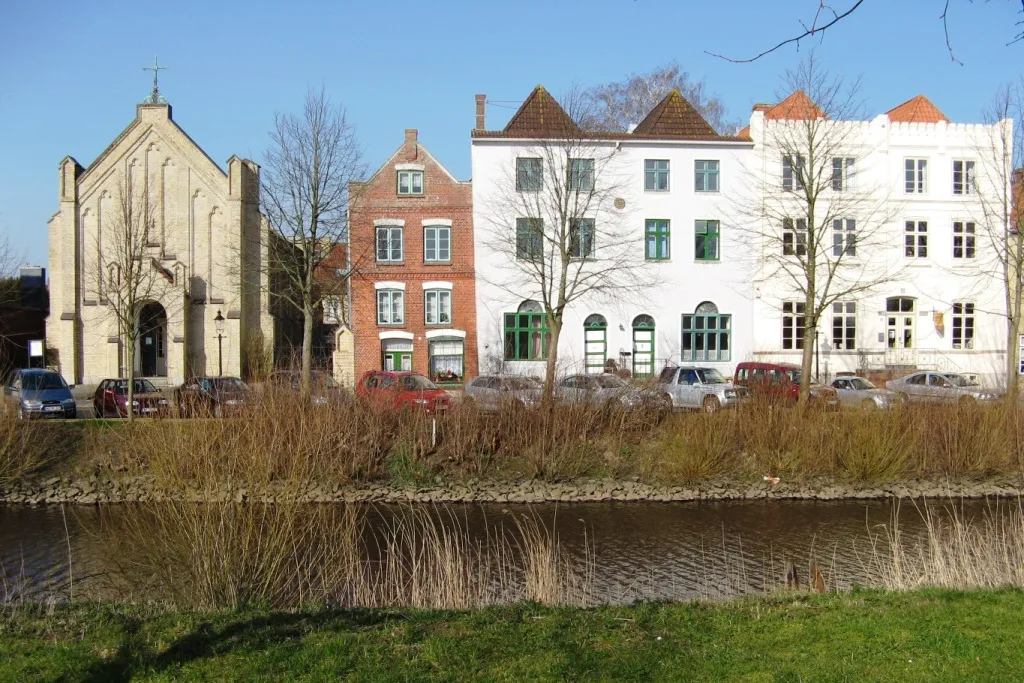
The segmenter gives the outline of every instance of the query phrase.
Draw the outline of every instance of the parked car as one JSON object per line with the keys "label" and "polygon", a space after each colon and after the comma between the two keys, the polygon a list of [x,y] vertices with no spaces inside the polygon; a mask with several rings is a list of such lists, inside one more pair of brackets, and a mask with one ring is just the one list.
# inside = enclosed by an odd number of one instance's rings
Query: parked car
{"label": "parked car", "polygon": [[71,419],[77,416],[76,404],[71,392],[72,385],[68,385],[60,374],[52,370],[40,369],[22,369],[14,371],[5,385],[4,392],[9,398],[9,404],[19,419],[34,418],[58,418]]}
{"label": "parked car", "polygon": [[187,379],[185,383],[175,389],[174,397],[179,416],[184,417],[210,416],[223,417],[241,409],[250,398],[251,391],[247,384],[237,377],[217,377],[199,376]]}
{"label": "parked car", "polygon": [[671,401],[674,408],[698,409],[713,413],[720,408],[737,406],[746,394],[746,389],[736,387],[715,368],[707,367],[666,366],[662,371],[658,379],[658,387]]}
{"label": "parked car", "polygon": [[[337,384],[331,376],[325,372],[314,370],[311,374],[311,390],[310,399],[314,405],[325,405],[333,401],[344,401],[347,397],[345,390]],[[269,379],[271,387],[298,393],[301,389],[301,372],[296,370],[285,370],[272,373]]]}
{"label": "parked car", "polygon": [[465,386],[463,400],[474,402],[482,411],[497,411],[503,408],[519,408],[532,407],[540,403],[544,386],[531,377],[514,376],[480,375],[469,381]]}
{"label": "parked car", "polygon": [[590,375],[584,374],[568,376],[557,382],[554,390],[557,398],[570,403],[587,403],[597,405],[615,405],[630,411],[645,405],[661,409],[669,409],[672,403],[663,393],[633,385],[614,374],[604,373]]}
{"label": "parked car", "polygon": [[892,409],[903,403],[898,394],[887,389],[879,388],[864,378],[856,376],[837,377],[832,383],[832,387],[836,390],[841,406],[848,408],[881,409]]}
{"label": "parked car", "polygon": [[[801,378],[801,368],[795,364],[762,362],[742,362],[737,365],[733,383],[749,390],[752,398],[790,404],[795,404],[799,397],[799,389]],[[839,410],[839,398],[834,388],[815,383],[810,386],[808,398],[808,405],[828,410]]]}
{"label": "parked car", "polygon": [[895,392],[904,399],[916,403],[992,401],[1000,399],[1002,394],[981,387],[976,380],[964,374],[947,372],[921,371],[885,383],[888,389]]}
{"label": "parked car", "polygon": [[365,372],[356,386],[356,395],[379,405],[396,409],[413,409],[420,410],[432,415],[446,412],[452,406],[452,395],[441,389],[422,374],[414,372],[400,371],[373,371]]}
{"label": "parked car", "polygon": [[[128,383],[126,379],[104,379],[98,386],[93,396],[94,415],[98,418],[115,417],[127,417],[127,393]],[[151,416],[164,415],[169,412],[169,401],[148,379],[135,379],[134,383],[133,400],[133,414],[143,416]]]}

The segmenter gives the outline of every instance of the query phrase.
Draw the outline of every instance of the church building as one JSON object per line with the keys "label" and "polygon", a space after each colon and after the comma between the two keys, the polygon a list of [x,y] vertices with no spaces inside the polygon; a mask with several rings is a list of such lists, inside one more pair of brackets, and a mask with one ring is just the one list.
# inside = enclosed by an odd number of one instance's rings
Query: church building
{"label": "church building", "polygon": [[50,313],[47,322],[47,344],[67,382],[94,384],[105,378],[126,376],[130,361],[137,377],[153,378],[157,384],[178,384],[189,375],[241,375],[246,370],[247,353],[262,353],[274,343],[274,319],[268,294],[264,232],[268,229],[259,211],[259,167],[254,161],[231,156],[224,171],[173,120],[171,107],[159,93],[154,79],[153,93],[137,106],[134,121],[85,169],[70,155],[60,163],[59,208],[49,222],[50,266]]}

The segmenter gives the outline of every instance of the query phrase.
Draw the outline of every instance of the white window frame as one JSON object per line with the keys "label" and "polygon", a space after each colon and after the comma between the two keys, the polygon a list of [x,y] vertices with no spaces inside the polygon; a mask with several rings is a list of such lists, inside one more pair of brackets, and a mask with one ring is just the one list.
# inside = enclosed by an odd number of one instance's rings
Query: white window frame
{"label": "white window frame", "polygon": [[973,301],[958,301],[953,303],[952,310],[952,331],[951,340],[952,348],[956,350],[967,349],[973,349],[975,336],[977,330],[976,317],[977,308]]}
{"label": "white window frame", "polygon": [[974,221],[962,220],[955,220],[952,227],[953,233],[953,257],[957,262],[972,261],[976,258],[977,250],[977,237],[976,224]]}
{"label": "white window frame", "polygon": [[923,259],[928,258],[928,221],[924,220],[906,219],[904,222],[904,254],[905,258],[918,259]]}
{"label": "white window frame", "polygon": [[[424,321],[426,325],[439,326],[452,325],[453,316],[452,305],[452,289],[428,289],[424,291]],[[446,316],[448,320],[441,320],[442,316]]]}
{"label": "white window frame", "polygon": [[854,189],[854,179],[856,174],[854,157],[834,157],[832,161],[832,171],[831,186],[833,191],[838,192],[850,191]]}
{"label": "white window frame", "polygon": [[783,223],[782,243],[784,256],[806,256],[808,248],[808,227],[806,218],[784,218]]}
{"label": "white window frame", "polygon": [[[782,307],[782,350],[802,350],[806,339],[806,322],[805,301],[784,301]],[[791,345],[787,347],[786,333],[787,329],[791,331]],[[802,324],[798,324],[797,320],[803,320]],[[799,329],[800,335],[796,334]]]}
{"label": "white window frame", "polygon": [[376,290],[377,300],[377,324],[390,326],[399,325],[404,325],[404,299],[405,291],[400,289],[382,289]]}
{"label": "white window frame", "polygon": [[908,157],[904,159],[904,194],[926,194],[928,191],[928,159],[920,157]]}
{"label": "white window frame", "polygon": [[782,157],[782,189],[785,191],[796,191],[803,190],[804,186],[802,178],[806,162],[803,155],[784,154]]}
{"label": "white window frame", "polygon": [[[976,194],[976,161],[969,159],[954,159],[952,163],[952,194],[958,196],[967,196]],[[958,164],[961,168],[958,170]],[[958,175],[960,176],[959,182]]]}
{"label": "white window frame", "polygon": [[[397,173],[397,194],[400,196],[422,196],[424,193],[424,183],[425,179],[423,170],[399,170]],[[405,181],[406,190],[403,192],[403,178]],[[416,192],[416,181],[417,177],[419,188]]]}
{"label": "white window frame", "polygon": [[833,220],[833,241],[832,254],[834,258],[849,257],[856,257],[856,221],[852,218],[846,218]]}
{"label": "white window frame", "polygon": [[832,349],[840,351],[856,350],[856,303],[851,301],[837,301],[832,303]]}

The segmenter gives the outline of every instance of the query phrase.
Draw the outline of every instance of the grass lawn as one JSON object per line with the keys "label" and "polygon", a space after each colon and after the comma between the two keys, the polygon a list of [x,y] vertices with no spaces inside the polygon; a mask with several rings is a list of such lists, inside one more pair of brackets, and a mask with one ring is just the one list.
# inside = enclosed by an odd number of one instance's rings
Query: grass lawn
{"label": "grass lawn", "polygon": [[256,610],[201,612],[151,606],[81,604],[52,610],[33,606],[0,608],[0,680],[331,680],[722,680],[766,681],[831,680],[1018,680],[1024,665],[1024,592],[1013,590],[963,592],[930,590],[906,593],[862,591],[844,595],[771,597],[718,604],[649,604],[584,610],[523,605],[465,612],[367,610],[272,612]]}

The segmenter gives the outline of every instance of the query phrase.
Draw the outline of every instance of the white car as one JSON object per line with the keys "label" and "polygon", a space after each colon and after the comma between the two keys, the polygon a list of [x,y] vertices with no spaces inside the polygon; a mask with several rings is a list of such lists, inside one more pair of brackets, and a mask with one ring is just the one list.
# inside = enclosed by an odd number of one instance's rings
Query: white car
{"label": "white car", "polygon": [[745,388],[736,387],[714,367],[682,367],[670,366],[663,369],[658,380],[658,387],[672,402],[674,408],[703,410],[707,412],[714,412],[721,408],[737,406],[746,394]]}
{"label": "white car", "polygon": [[893,409],[903,402],[897,393],[887,389],[879,388],[866,379],[857,376],[838,377],[830,384],[836,391],[841,407],[848,408],[881,409]]}

